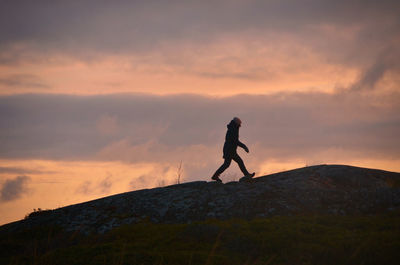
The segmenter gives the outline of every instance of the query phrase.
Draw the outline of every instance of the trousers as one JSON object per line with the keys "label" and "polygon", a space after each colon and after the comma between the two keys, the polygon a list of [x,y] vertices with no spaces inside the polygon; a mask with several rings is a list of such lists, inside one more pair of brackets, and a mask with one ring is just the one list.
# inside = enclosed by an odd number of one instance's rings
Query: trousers
{"label": "trousers", "polygon": [[248,175],[249,175],[249,173],[246,168],[243,161],[240,156],[236,153],[232,156],[225,156],[224,159],[225,159],[224,162],[217,170],[214,174],[214,176],[218,176],[224,172],[230,165],[232,160],[233,160],[238,164],[240,169],[245,176]]}

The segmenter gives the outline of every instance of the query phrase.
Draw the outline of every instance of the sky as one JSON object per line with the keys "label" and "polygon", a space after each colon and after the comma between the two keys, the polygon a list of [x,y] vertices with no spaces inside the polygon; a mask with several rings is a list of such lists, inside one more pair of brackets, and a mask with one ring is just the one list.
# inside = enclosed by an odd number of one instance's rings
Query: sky
{"label": "sky", "polygon": [[[187,181],[207,180],[223,162],[222,149],[227,125],[235,115],[241,118],[240,140],[249,147],[250,153],[238,150],[249,171],[261,175],[317,164],[344,164],[400,172],[400,3],[396,1],[289,0],[139,1],[44,1],[0,0],[0,163],[0,225],[20,219],[35,209],[53,209],[122,192],[164,186]],[[238,166],[234,163],[221,177],[224,182],[237,180],[242,176]]]}

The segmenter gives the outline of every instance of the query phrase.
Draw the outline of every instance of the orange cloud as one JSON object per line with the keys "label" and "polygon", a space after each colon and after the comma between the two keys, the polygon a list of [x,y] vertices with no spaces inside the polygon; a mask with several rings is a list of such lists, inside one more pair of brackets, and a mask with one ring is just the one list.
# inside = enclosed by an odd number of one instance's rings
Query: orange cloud
{"label": "orange cloud", "polygon": [[[160,185],[166,185],[175,184],[176,180],[176,168],[172,168],[165,164],[151,163],[145,163],[127,164],[119,162],[73,161],[27,160],[0,160],[0,169],[13,168],[15,171],[8,172],[4,170],[0,174],[0,188],[8,189],[11,184],[16,184],[15,169],[27,172],[27,176],[23,177],[24,182],[18,183],[24,186],[24,190],[19,190],[18,197],[14,196],[12,200],[4,200],[0,201],[0,224],[20,219],[35,208],[51,209],[94,199],[104,196],[140,189],[156,187]],[[4,194],[9,194],[4,189]]]}
{"label": "orange cloud", "polygon": [[[85,61],[70,57],[51,55],[44,60],[23,62],[18,65],[3,66],[2,79],[8,79],[11,73],[34,76],[41,80],[46,88],[31,86],[21,87],[17,89],[13,86],[7,86],[6,82],[0,83],[0,93],[4,94],[34,92],[73,94],[105,94],[127,92],[135,92],[159,94],[191,93],[221,96],[227,96],[244,93],[251,94],[268,94],[282,91],[289,92],[294,91],[303,92],[308,91],[333,92],[338,85],[346,86],[355,81],[359,70],[356,68],[327,62],[322,56],[303,45],[294,43],[289,36],[274,36],[278,39],[265,39],[260,42],[252,36],[248,36],[238,41],[235,36],[227,36],[205,46],[194,43],[180,43],[177,47],[167,45],[158,51],[132,55],[128,54],[111,56],[107,55],[98,56],[89,61]],[[270,41],[268,45],[264,44]]]}

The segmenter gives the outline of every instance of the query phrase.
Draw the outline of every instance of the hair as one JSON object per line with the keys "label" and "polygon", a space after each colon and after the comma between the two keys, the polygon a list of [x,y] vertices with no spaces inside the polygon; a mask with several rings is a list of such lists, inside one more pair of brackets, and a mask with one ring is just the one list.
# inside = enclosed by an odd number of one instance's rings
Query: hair
{"label": "hair", "polygon": [[241,125],[242,121],[239,119],[241,118],[235,117],[234,116],[233,121],[235,121],[236,124]]}

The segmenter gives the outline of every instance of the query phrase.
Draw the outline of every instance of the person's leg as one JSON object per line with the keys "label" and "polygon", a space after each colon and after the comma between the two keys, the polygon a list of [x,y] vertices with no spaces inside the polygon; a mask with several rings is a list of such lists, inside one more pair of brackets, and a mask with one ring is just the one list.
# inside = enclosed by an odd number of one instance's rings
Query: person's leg
{"label": "person's leg", "polygon": [[251,175],[250,174],[247,170],[242,159],[241,158],[237,153],[232,159],[238,164],[240,169],[244,175],[245,176]]}
{"label": "person's leg", "polygon": [[214,179],[218,178],[220,174],[221,174],[230,166],[232,158],[225,158],[224,162],[217,170],[212,177],[212,179]]}

